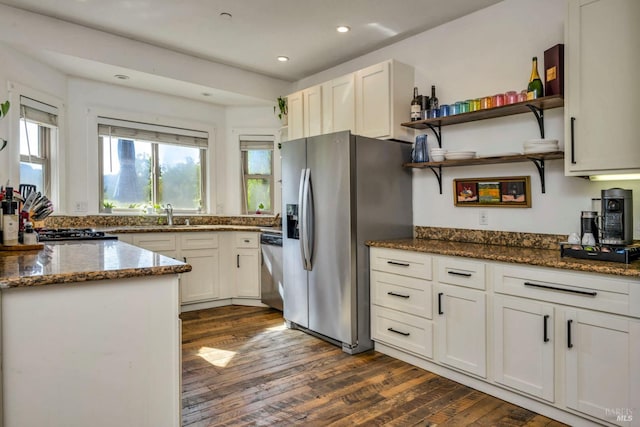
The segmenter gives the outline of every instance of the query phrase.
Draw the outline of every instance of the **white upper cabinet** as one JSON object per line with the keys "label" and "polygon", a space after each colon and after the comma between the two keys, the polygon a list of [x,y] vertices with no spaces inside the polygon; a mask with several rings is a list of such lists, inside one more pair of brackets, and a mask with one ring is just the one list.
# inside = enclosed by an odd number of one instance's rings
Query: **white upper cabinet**
{"label": "white upper cabinet", "polygon": [[291,140],[298,139],[304,137],[304,122],[303,99],[302,90],[287,96],[288,110],[288,139]]}
{"label": "white upper cabinet", "polygon": [[343,76],[313,87],[288,95],[289,140],[345,130],[349,130],[353,133],[373,138],[406,140],[410,142],[413,138],[412,130],[401,126],[402,122],[408,120],[414,80],[414,72],[412,67],[392,60],[388,60],[348,75]]}
{"label": "white upper cabinet", "polygon": [[305,137],[310,136],[314,136],[322,134],[322,123],[323,119],[322,114],[322,85],[317,85],[302,91],[303,99],[303,112],[304,134]]}
{"label": "white upper cabinet", "polygon": [[356,73],[356,134],[374,138],[412,140],[411,134],[407,129],[402,127],[401,123],[408,120],[414,77],[414,72],[411,66],[391,60],[365,68]]}
{"label": "white upper cabinet", "polygon": [[583,175],[634,172],[640,171],[640,145],[637,140],[640,128],[637,124],[637,114],[640,109],[640,90],[638,79],[640,64],[640,3],[636,0],[570,0],[566,29],[566,57],[567,61],[565,105],[566,109],[565,122],[565,175]]}
{"label": "white upper cabinet", "polygon": [[346,130],[355,130],[355,74],[349,74],[347,75],[327,82],[322,85],[323,112],[322,131],[324,134]]}

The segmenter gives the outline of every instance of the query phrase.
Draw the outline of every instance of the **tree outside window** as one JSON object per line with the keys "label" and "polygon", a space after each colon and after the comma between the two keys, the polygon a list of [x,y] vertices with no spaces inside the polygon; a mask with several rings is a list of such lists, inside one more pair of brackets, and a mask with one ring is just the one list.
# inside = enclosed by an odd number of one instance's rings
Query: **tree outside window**
{"label": "tree outside window", "polygon": [[174,209],[186,212],[200,212],[204,206],[204,179],[206,151],[204,143],[191,143],[191,138],[182,138],[178,135],[173,135],[121,127],[99,125],[99,137],[101,148],[101,178],[102,189],[100,206],[110,202],[119,210],[137,211],[157,208],[170,203]]}

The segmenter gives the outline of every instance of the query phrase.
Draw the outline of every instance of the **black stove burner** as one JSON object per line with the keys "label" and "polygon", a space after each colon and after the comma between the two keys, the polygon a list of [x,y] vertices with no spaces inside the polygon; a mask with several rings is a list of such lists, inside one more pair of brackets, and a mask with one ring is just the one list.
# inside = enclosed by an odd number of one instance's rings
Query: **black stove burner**
{"label": "black stove burner", "polygon": [[68,228],[48,229],[45,228],[38,230],[39,238],[39,242],[67,241],[72,240],[116,240],[118,236],[106,234],[106,233],[89,228]]}

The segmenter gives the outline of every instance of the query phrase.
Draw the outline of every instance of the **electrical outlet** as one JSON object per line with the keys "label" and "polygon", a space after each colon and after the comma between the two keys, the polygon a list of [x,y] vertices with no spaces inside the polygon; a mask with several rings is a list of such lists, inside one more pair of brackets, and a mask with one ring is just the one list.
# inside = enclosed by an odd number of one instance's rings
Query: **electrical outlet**
{"label": "electrical outlet", "polygon": [[76,201],[75,204],[75,212],[87,212],[88,208],[88,203],[85,201]]}
{"label": "electrical outlet", "polygon": [[479,214],[479,224],[482,225],[488,225],[489,221],[488,211],[484,210],[481,210]]}

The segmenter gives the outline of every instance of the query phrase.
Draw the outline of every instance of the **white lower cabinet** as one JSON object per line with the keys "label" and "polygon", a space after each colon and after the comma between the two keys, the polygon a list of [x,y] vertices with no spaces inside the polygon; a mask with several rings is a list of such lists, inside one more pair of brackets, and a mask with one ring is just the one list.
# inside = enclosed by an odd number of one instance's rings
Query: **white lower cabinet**
{"label": "white lower cabinet", "polygon": [[640,322],[628,318],[582,310],[566,310],[565,320],[566,324],[566,342],[562,345],[565,364],[566,406],[572,409],[620,425],[640,425],[640,338]]}
{"label": "white lower cabinet", "polygon": [[442,363],[481,377],[486,378],[486,292],[454,286],[438,284],[437,289],[437,300],[436,325],[438,361]]}
{"label": "white lower cabinet", "polygon": [[260,298],[260,254],[259,250],[253,249],[236,249],[236,267],[234,276],[235,290],[235,296],[241,298]]}
{"label": "white lower cabinet", "polygon": [[192,267],[191,272],[180,275],[180,300],[182,305],[197,304],[190,307],[203,308],[196,303],[242,298],[246,301],[260,299],[260,259],[259,232],[216,232],[200,231],[198,232],[176,232],[121,234],[121,240],[175,259],[189,263]]}
{"label": "white lower cabinet", "polygon": [[422,357],[433,358],[432,286],[431,275],[431,256],[404,251],[376,248],[371,250],[371,273],[370,277],[372,310],[371,317],[371,334],[373,340]]}
{"label": "white lower cabinet", "polygon": [[640,426],[640,280],[636,278],[568,271],[559,269],[493,262],[391,249],[370,248],[371,309],[372,337],[378,350],[571,425]]}
{"label": "white lower cabinet", "polygon": [[550,402],[554,402],[554,329],[555,319],[553,306],[541,302],[518,298],[496,295],[494,299],[493,333],[493,354],[494,378],[496,382]]}
{"label": "white lower cabinet", "polygon": [[182,259],[193,267],[190,273],[182,275],[180,280],[181,298],[181,303],[188,303],[218,298],[220,295],[219,291],[220,283],[218,279],[219,275],[219,258],[218,249],[181,250]]}

